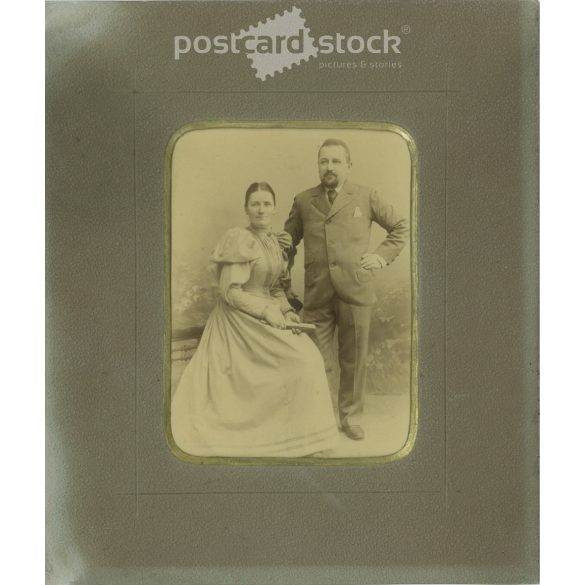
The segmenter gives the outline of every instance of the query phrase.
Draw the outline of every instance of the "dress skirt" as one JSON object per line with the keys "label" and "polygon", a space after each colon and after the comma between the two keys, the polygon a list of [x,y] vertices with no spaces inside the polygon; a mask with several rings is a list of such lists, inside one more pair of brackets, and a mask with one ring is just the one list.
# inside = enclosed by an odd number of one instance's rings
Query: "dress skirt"
{"label": "dress skirt", "polygon": [[236,309],[220,298],[208,321],[197,350],[184,372],[171,402],[171,422],[173,438],[180,449],[189,454],[201,456],[260,457],[301,457],[334,447],[339,438],[322,357],[318,349],[306,334],[295,335],[291,331],[277,329],[248,314]]}

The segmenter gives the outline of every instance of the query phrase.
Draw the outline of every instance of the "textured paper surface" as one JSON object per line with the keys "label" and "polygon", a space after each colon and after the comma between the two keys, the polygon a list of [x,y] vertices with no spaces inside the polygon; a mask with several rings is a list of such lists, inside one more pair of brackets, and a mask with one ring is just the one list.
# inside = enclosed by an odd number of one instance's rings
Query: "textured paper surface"
{"label": "textured paper surface", "polygon": [[[202,583],[521,583],[538,581],[537,334],[537,4],[529,2],[364,2],[336,2],[133,2],[47,3],[47,516],[48,583]],[[420,157],[419,212],[419,431],[414,450],[406,459],[384,465],[338,467],[189,465],[174,458],[165,442],[162,413],[164,341],[164,152],[173,131],[195,120],[265,120],[384,121],[402,126],[415,138]],[[401,68],[319,68],[320,63],[360,61],[360,56],[319,55],[263,81],[257,78],[246,55],[193,55],[177,61],[173,59],[173,36],[236,33],[295,6],[300,8],[313,37],[334,33],[372,35],[386,28],[402,36],[400,56],[368,56],[367,63],[401,63]]]}

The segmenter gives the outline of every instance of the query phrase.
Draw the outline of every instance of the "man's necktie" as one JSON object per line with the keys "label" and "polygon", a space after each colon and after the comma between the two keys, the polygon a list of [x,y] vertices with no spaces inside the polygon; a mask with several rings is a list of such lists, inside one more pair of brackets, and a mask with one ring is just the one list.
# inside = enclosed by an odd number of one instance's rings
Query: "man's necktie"
{"label": "man's necktie", "polygon": [[330,189],[327,191],[327,195],[330,203],[332,205],[337,195],[337,193],[335,189]]}

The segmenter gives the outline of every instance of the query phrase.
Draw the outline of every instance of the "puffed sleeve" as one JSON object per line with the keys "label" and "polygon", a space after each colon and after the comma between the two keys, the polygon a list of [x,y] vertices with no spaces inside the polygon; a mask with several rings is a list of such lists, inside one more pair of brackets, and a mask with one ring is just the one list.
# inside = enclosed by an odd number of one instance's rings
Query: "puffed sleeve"
{"label": "puffed sleeve", "polygon": [[293,245],[292,236],[286,231],[282,231],[275,234],[277,240],[280,248],[287,257],[292,253]]}
{"label": "puffed sleeve", "polygon": [[250,262],[259,258],[262,253],[259,244],[249,231],[243,228],[236,227],[229,230],[224,234],[216,246],[212,253],[211,259],[214,263],[221,264],[233,264],[237,263]]}
{"label": "puffed sleeve", "polygon": [[250,233],[241,228],[234,228],[224,235],[212,253],[212,261],[217,264],[218,270],[220,294],[229,305],[256,318],[262,318],[267,307],[270,303],[268,301],[246,292],[241,288],[250,278],[253,263],[260,257],[262,253],[256,241]]}

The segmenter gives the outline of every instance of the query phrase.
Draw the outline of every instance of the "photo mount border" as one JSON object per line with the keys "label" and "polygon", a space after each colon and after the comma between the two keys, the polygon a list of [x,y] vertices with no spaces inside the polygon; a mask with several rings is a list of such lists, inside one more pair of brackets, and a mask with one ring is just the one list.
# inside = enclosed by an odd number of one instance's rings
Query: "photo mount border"
{"label": "photo mount border", "polygon": [[[331,121],[289,120],[271,121],[263,120],[235,121],[218,120],[190,122],[182,126],[172,134],[166,146],[164,164],[164,293],[163,374],[163,427],[168,448],[179,461],[195,464],[261,466],[269,465],[351,466],[389,463],[403,459],[412,452],[418,432],[419,409],[418,364],[418,253],[417,245],[418,225],[418,184],[419,156],[415,141],[407,130],[393,123],[364,121]],[[316,457],[244,457],[196,456],[183,451],[174,440],[171,425],[171,290],[172,230],[171,213],[172,169],[173,155],[176,144],[181,137],[192,131],[215,129],[255,129],[354,130],[389,132],[396,134],[405,141],[410,155],[410,268],[411,294],[411,347],[409,431],[404,445],[395,453],[380,456],[332,458]]]}

